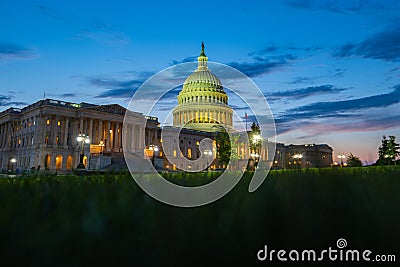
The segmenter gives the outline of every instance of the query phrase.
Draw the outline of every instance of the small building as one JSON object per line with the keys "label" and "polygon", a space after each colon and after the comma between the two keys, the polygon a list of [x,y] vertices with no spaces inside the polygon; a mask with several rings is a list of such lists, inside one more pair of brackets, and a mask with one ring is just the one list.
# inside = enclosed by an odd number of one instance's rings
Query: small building
{"label": "small building", "polygon": [[311,168],[320,168],[331,167],[333,160],[332,156],[333,150],[329,145],[325,144],[319,144],[285,145],[279,142],[276,146],[276,151],[274,161],[272,167],[276,169],[280,169]]}

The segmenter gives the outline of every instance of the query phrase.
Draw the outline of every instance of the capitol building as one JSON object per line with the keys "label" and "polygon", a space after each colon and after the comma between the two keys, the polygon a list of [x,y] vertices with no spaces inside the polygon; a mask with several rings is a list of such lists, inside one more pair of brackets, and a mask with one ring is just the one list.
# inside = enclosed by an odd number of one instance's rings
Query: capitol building
{"label": "capitol building", "polygon": [[[177,98],[177,105],[173,110],[173,126],[160,127],[158,118],[146,116],[142,113],[132,112],[129,122],[123,120],[127,110],[118,104],[98,105],[87,103],[73,103],[51,99],[44,99],[23,108],[10,108],[0,112],[0,171],[33,170],[43,170],[65,172],[73,170],[83,163],[83,167],[88,170],[111,170],[125,167],[124,150],[139,157],[151,158],[154,165],[160,170],[215,169],[227,167],[219,162],[216,139],[222,128],[231,133],[241,135],[250,133],[235,131],[233,124],[233,111],[228,102],[228,96],[219,78],[211,72],[207,65],[208,60],[202,43],[201,53],[197,59],[198,65],[194,72],[187,77]],[[278,143],[275,157],[268,155],[269,148],[262,146],[258,151],[252,151],[250,144],[238,141],[236,149],[238,160],[247,163],[251,155],[258,155],[258,160],[270,160],[273,168],[291,168],[295,166],[314,167],[329,167],[332,163],[332,148],[326,145],[316,145],[286,146]],[[213,140],[212,147],[208,148],[210,159],[209,166],[201,166],[193,165],[195,160],[207,154],[200,150],[200,142],[206,138]],[[122,129],[126,129],[126,133],[132,141],[127,148],[122,146]],[[179,130],[179,135],[161,138],[163,129]],[[166,160],[167,144],[180,144],[167,153],[172,155],[174,164]],[[90,142],[85,143],[78,138],[82,135],[90,137]],[[293,155],[304,155],[301,160],[294,160]]]}

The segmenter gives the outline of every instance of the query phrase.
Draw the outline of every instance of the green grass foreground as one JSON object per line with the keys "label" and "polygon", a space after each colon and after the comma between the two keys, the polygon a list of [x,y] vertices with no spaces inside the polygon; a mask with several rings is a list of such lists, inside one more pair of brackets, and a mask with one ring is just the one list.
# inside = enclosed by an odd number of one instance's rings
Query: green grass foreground
{"label": "green grass foreground", "polygon": [[[365,168],[322,169],[271,171],[261,187],[254,194],[246,191],[252,174],[247,173],[233,190],[217,202],[198,208],[177,208],[160,203],[144,193],[128,174],[98,175],[83,177],[59,177],[0,178],[0,262],[46,266],[75,266],[102,265],[115,266],[126,263],[130,266],[192,266],[199,263],[205,266],[242,262],[248,266],[257,264],[256,252],[267,244],[271,249],[320,248],[336,247],[336,239],[345,238],[350,248],[369,249],[376,253],[396,254],[399,261],[398,244],[400,237],[400,167],[369,167]],[[213,179],[213,174],[205,174],[199,178],[192,175],[173,174],[167,178],[189,185],[192,179]]]}

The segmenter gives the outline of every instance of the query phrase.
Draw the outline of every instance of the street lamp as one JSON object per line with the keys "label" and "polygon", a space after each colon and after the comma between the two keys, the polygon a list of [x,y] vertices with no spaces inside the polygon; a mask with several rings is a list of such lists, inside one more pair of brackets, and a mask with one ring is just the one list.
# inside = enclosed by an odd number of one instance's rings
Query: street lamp
{"label": "street lamp", "polygon": [[303,157],[303,155],[301,154],[296,154],[292,156],[294,157],[293,158],[297,159],[297,162],[300,169],[301,167],[300,161]]}
{"label": "street lamp", "polygon": [[209,157],[213,155],[213,151],[211,150],[204,150],[204,154],[206,158],[207,163],[207,167],[206,170],[209,171],[209,165],[210,165],[209,161]]}
{"label": "street lamp", "polygon": [[252,140],[251,140],[253,144],[254,149],[251,150],[254,152],[249,155],[252,157],[254,164],[254,170],[257,167],[258,163],[260,157],[259,150],[260,143],[259,143],[262,139],[261,135],[260,134],[256,134],[252,136]]}
{"label": "street lamp", "polygon": [[343,159],[347,157],[343,154],[339,154],[338,157],[339,158],[341,159],[341,167],[343,167]]}
{"label": "street lamp", "polygon": [[105,145],[103,140],[101,139],[99,143],[100,149],[100,154],[103,154],[103,150]]}
{"label": "street lamp", "polygon": [[149,145],[149,150],[152,151],[152,155],[151,162],[153,166],[154,164],[155,153],[159,151],[159,150],[158,146],[154,145]]}
{"label": "street lamp", "polygon": [[81,143],[81,151],[79,165],[78,163],[77,169],[85,169],[85,165],[83,164],[84,154],[84,145],[90,143],[90,139],[89,136],[84,134],[80,133],[77,138],[78,143]]}
{"label": "street lamp", "polygon": [[254,163],[253,166],[254,170],[255,170],[258,164],[259,159],[260,155],[256,152],[254,152],[250,154],[251,158],[252,158]]}
{"label": "street lamp", "polygon": [[14,165],[16,163],[16,159],[15,158],[11,158],[10,160],[11,164],[11,170],[13,173]]}

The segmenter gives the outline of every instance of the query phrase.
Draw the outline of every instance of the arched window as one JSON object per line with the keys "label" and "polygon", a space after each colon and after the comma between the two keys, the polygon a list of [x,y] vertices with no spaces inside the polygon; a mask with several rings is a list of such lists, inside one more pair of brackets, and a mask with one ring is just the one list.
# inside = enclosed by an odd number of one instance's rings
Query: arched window
{"label": "arched window", "polygon": [[63,158],[62,155],[58,155],[58,157],[57,155],[55,159],[56,161],[56,170],[60,170],[62,167],[62,162]]}
{"label": "arched window", "polygon": [[84,156],[83,161],[83,163],[86,169],[87,166],[87,162],[88,160],[87,156]]}
{"label": "arched window", "polygon": [[50,166],[50,162],[51,158],[49,154],[48,153],[45,157],[45,170],[49,170]]}
{"label": "arched window", "polygon": [[192,150],[193,149],[189,148],[187,150],[187,156],[188,158],[192,158]]}
{"label": "arched window", "polygon": [[68,156],[67,159],[66,168],[67,170],[71,170],[72,168],[72,156]]}

